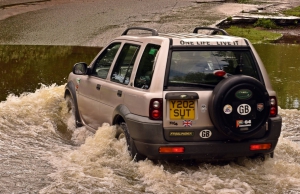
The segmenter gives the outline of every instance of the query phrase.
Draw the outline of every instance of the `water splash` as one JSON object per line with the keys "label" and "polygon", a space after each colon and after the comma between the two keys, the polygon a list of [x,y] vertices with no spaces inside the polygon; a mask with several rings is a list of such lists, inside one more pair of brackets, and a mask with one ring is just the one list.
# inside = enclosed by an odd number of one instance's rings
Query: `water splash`
{"label": "water splash", "polygon": [[275,193],[295,193],[300,192],[300,149],[299,144],[293,140],[298,138],[298,126],[300,115],[299,110],[283,109],[278,110],[283,117],[283,131],[275,151],[274,159],[269,158],[265,161],[244,159],[223,164],[154,161],[147,160],[136,163],[131,160],[128,153],[125,139],[115,140],[116,127],[105,124],[94,134],[89,132],[85,127],[76,129],[63,97],[64,85],[60,86],[55,85],[43,86],[33,93],[25,93],[20,96],[10,95],[6,101],[0,103],[0,179],[0,193],[19,193],[23,192],[50,193],[190,193],[244,193],[254,194]]}

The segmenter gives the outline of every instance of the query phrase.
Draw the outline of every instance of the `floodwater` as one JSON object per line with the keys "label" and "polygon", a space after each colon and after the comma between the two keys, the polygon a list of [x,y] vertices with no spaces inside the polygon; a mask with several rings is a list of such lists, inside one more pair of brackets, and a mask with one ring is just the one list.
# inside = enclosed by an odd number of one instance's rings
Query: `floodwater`
{"label": "floodwater", "polygon": [[298,143],[300,139],[299,128],[300,117],[299,106],[299,97],[300,45],[281,45],[264,44],[255,46],[260,54],[272,81],[272,84],[279,96],[280,113],[283,118],[283,130],[273,159],[269,158],[265,161],[244,159],[232,162],[220,164],[180,162],[155,162],[147,160],[136,163],[131,160],[126,149],[126,144],[124,140],[119,141],[114,138],[115,126],[103,125],[96,134],[92,134],[83,127],[75,130],[74,123],[68,112],[63,96],[64,88],[67,76],[75,62],[84,61],[89,63],[101,48],[49,46],[32,46],[0,45],[0,65],[1,87],[0,118],[0,193],[87,193],[91,194],[104,193],[162,193],[246,194],[293,194],[300,193],[300,148]]}

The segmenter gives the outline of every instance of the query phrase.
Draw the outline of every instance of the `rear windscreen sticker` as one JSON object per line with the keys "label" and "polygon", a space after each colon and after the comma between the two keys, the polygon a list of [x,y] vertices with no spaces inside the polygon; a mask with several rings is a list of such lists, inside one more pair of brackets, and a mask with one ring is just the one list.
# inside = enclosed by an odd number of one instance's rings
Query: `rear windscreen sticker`
{"label": "rear windscreen sticker", "polygon": [[232,106],[228,104],[224,106],[223,110],[225,114],[231,114],[232,112]]}

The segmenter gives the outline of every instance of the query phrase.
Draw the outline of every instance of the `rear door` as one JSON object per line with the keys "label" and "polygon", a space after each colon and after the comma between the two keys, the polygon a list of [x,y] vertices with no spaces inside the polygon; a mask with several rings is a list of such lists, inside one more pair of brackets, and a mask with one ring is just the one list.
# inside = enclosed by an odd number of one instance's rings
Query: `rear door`
{"label": "rear door", "polygon": [[[163,120],[165,138],[169,141],[206,141],[227,139],[226,137],[218,132],[211,121],[209,113],[209,102],[212,96],[212,92],[215,86],[225,78],[216,76],[214,73],[215,70],[221,70],[226,71],[229,75],[244,74],[259,79],[259,75],[256,70],[254,61],[251,58],[251,53],[247,50],[231,48],[200,48],[187,50],[183,48],[174,48],[169,59],[169,63],[168,70],[166,74],[164,97],[164,122]],[[229,111],[234,111],[228,105]],[[225,106],[223,111],[226,111]]]}
{"label": "rear door", "polygon": [[118,105],[123,104],[124,98],[128,90],[132,87],[130,83],[132,71],[138,54],[141,46],[137,43],[125,43],[122,48],[119,54],[115,64],[113,68],[110,72],[109,79],[103,86],[100,91],[101,95],[100,111],[100,117],[103,118],[103,121],[112,124],[112,118],[113,112]]}

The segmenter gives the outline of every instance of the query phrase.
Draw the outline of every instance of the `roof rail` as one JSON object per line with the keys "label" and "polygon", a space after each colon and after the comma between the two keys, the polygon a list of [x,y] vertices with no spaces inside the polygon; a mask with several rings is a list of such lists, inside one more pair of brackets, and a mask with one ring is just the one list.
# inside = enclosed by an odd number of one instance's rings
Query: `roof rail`
{"label": "roof rail", "polygon": [[143,30],[152,32],[152,36],[158,36],[158,33],[156,29],[141,27],[129,27],[131,28],[127,28],[122,34],[122,36],[125,35],[127,35],[128,31],[133,30]]}
{"label": "roof rail", "polygon": [[193,32],[194,33],[198,33],[198,30],[212,30],[214,31],[210,34],[212,35],[216,35],[218,31],[219,32],[220,32],[224,35],[230,35],[224,30],[219,28],[207,27],[196,27]]}

